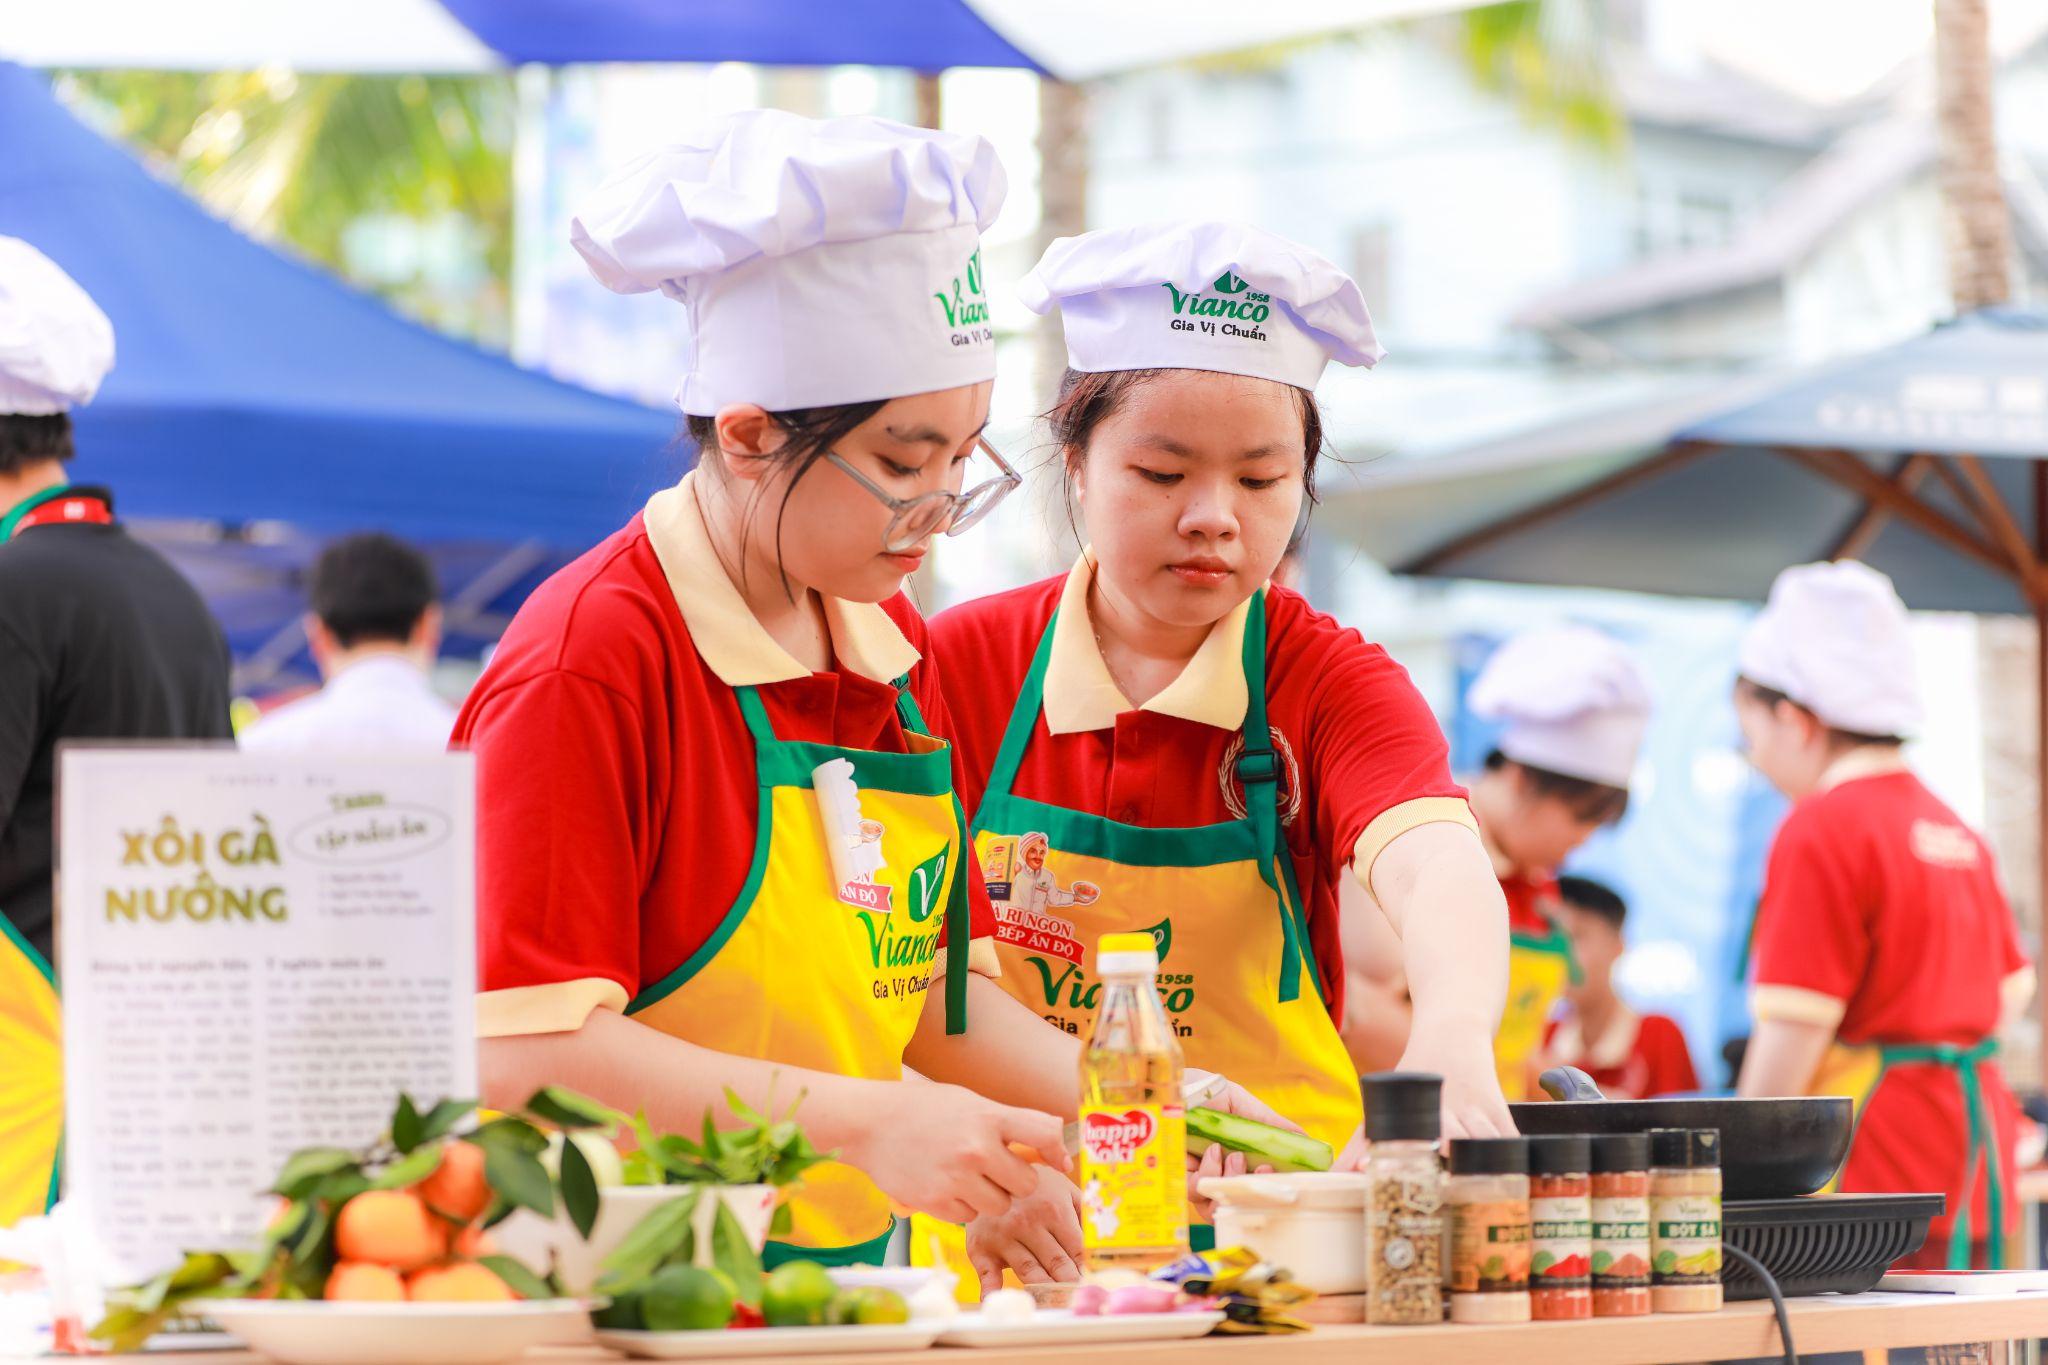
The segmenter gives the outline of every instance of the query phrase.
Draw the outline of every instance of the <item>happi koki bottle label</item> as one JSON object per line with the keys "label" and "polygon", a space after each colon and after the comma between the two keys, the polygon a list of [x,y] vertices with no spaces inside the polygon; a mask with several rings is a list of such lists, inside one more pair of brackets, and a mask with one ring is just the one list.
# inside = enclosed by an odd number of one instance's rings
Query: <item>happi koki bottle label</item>
{"label": "happi koki bottle label", "polygon": [[1079,1123],[1083,1236],[1091,1250],[1144,1249],[1180,1246],[1187,1237],[1185,1108],[1178,1105],[1141,1104],[1082,1108]]}

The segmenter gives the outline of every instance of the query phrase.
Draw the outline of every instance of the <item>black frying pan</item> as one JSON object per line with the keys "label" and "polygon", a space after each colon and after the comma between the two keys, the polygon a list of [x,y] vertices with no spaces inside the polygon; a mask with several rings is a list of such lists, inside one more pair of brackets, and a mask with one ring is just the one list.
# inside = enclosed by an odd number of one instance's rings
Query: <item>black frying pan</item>
{"label": "black frying pan", "polygon": [[1815,1193],[1835,1175],[1846,1157],[1853,1134],[1853,1104],[1847,1097],[1606,1100],[1588,1075],[1576,1068],[1562,1067],[1544,1072],[1540,1082],[1556,1101],[1511,1104],[1512,1117],[1523,1134],[1632,1132],[1658,1128],[1712,1128],[1721,1131],[1725,1198],[1734,1200],[1794,1197]]}

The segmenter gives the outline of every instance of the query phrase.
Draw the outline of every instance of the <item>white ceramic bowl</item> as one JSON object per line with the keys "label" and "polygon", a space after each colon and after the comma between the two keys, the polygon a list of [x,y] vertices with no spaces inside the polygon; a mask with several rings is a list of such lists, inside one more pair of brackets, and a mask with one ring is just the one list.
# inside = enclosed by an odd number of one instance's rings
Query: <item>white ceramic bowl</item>
{"label": "white ceramic bowl", "polygon": [[240,1300],[205,1301],[203,1312],[259,1355],[285,1365],[414,1365],[425,1360],[441,1365],[495,1365],[515,1359],[532,1347],[573,1343],[587,1331],[589,1309],[578,1299],[558,1299],[515,1303],[413,1303]]}
{"label": "white ceramic bowl", "polygon": [[710,1265],[710,1235],[718,1201],[730,1208],[757,1253],[765,1244],[776,1204],[776,1190],[770,1185],[726,1186],[663,1186],[611,1186],[600,1188],[600,1210],[588,1241],[582,1239],[562,1209],[550,1220],[523,1209],[491,1231],[502,1250],[538,1270],[545,1270],[552,1256],[569,1293],[587,1293],[602,1272],[601,1263],[649,1212],[696,1189],[704,1192],[694,1216],[699,1264]]}

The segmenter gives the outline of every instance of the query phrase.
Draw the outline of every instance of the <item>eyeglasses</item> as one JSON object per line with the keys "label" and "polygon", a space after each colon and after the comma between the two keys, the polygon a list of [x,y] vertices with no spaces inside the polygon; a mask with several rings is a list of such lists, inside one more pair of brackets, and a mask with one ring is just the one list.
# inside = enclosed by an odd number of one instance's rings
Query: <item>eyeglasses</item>
{"label": "eyeglasses", "polygon": [[996,464],[1001,474],[959,494],[938,490],[905,500],[888,493],[836,452],[828,451],[825,457],[894,513],[883,535],[883,551],[890,554],[905,552],[929,536],[940,533],[957,536],[980,520],[1023,482],[1021,476],[986,439],[979,439],[976,446]]}

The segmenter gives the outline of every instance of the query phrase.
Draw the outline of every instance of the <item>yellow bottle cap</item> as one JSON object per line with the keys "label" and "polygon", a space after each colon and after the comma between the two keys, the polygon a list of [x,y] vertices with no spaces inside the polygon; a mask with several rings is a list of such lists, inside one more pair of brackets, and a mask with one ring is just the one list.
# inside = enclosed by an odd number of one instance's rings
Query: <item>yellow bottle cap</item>
{"label": "yellow bottle cap", "polygon": [[1156,951],[1156,944],[1151,933],[1110,933],[1101,937],[1098,944],[1098,953],[1147,953]]}

